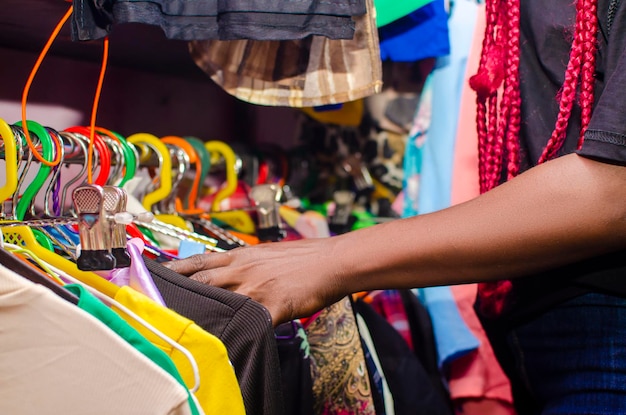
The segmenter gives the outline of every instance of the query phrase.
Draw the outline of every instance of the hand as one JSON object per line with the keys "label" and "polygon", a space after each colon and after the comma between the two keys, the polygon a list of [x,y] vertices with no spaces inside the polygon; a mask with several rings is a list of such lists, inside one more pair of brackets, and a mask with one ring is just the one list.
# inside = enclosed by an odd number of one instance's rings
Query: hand
{"label": "hand", "polygon": [[348,294],[341,289],[343,279],[337,253],[333,253],[333,238],[265,244],[256,246],[239,248],[223,253],[207,253],[164,264],[174,271],[206,284],[227,289],[249,297],[265,306],[271,314],[274,325],[301,317],[310,316],[324,307],[337,301]]}

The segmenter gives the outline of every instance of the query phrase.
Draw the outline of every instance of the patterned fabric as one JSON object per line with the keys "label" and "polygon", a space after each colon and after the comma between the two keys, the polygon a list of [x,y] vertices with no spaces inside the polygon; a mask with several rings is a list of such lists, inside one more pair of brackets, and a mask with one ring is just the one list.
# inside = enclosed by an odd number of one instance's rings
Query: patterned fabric
{"label": "patterned fabric", "polygon": [[371,305],[375,311],[386,319],[399,333],[406,342],[410,349],[413,350],[412,338],[409,324],[406,312],[400,293],[396,290],[387,290],[380,292],[372,298]]}
{"label": "patterned fabric", "polygon": [[366,0],[367,14],[355,18],[355,38],[347,40],[334,40],[319,36],[310,36],[302,40],[288,41],[265,41],[243,40],[226,41],[210,40],[189,42],[190,53],[197,65],[228,93],[244,101],[264,105],[298,107],[326,105],[351,101],[380,92],[382,85],[382,73],[377,29],[375,25],[372,0]]}
{"label": "patterned fabric", "polygon": [[311,359],[311,373],[313,381],[314,413],[324,415],[375,415],[375,408],[364,355],[354,313],[348,297],[325,309],[313,320],[309,321],[306,331],[310,347]]}

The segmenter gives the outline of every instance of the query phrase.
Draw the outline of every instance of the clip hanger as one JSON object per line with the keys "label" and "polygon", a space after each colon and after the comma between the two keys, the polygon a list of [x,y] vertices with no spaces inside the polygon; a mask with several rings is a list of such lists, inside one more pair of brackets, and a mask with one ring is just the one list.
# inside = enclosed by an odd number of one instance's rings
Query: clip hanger
{"label": "clip hanger", "polygon": [[75,210],[78,215],[79,223],[79,232],[81,247],[80,255],[77,260],[78,269],[86,271],[101,270],[109,270],[115,268],[116,264],[116,258],[110,253],[111,243],[111,228],[105,212],[104,204],[104,190],[101,186],[95,185],[82,185],[74,190],[72,196]]}
{"label": "clip hanger", "polygon": [[[131,266],[131,258],[127,250],[126,227],[124,223],[119,223],[113,220],[107,219],[110,229],[110,245],[111,253],[116,260],[115,268],[122,268]],[[123,189],[112,186],[104,186],[104,209],[106,214],[110,217],[115,217],[115,214],[126,212],[127,194]]]}
{"label": "clip hanger", "polygon": [[333,197],[335,205],[334,212],[330,218],[329,228],[333,233],[341,234],[350,231],[355,221],[352,213],[354,201],[356,196],[354,192],[347,190],[338,190],[333,193]]}
{"label": "clip hanger", "polygon": [[286,232],[281,227],[281,220],[279,210],[280,206],[279,202],[282,196],[282,191],[281,187],[275,184],[263,184],[255,186],[251,189],[250,195],[253,200],[256,207],[258,219],[257,234],[260,241],[277,241],[281,240],[286,236]]}

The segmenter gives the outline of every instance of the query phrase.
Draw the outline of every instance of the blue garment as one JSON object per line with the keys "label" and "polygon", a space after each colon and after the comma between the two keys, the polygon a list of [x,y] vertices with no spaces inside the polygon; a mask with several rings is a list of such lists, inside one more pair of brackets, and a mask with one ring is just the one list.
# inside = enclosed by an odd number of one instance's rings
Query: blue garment
{"label": "blue garment", "polygon": [[474,336],[461,316],[450,288],[446,286],[433,287],[417,290],[420,298],[424,306],[428,311],[431,319],[438,355],[438,363],[440,368],[444,368],[454,360],[461,357],[470,352],[477,349],[480,345],[480,341]]}
{"label": "blue garment", "polygon": [[381,59],[398,62],[415,62],[423,59],[444,56],[450,53],[450,46],[448,36],[448,16],[444,4],[444,0],[435,0],[430,3],[402,18],[379,28],[379,36]]}
{"label": "blue garment", "polygon": [[477,16],[477,6],[474,1],[460,0],[454,3],[450,20],[450,32],[451,52],[449,56],[439,61],[439,66],[431,75],[430,81],[432,90],[432,115],[427,137],[423,145],[423,159],[419,191],[419,213],[428,213],[448,207],[451,202],[451,194],[454,153],[461,96],[463,88],[468,57],[470,52]]}
{"label": "blue garment", "polygon": [[[508,347],[504,367],[511,379],[516,405],[521,405],[519,414],[534,413],[545,415],[580,415],[584,414],[609,415],[626,413],[626,299],[603,294],[589,293],[568,301],[543,314],[538,318],[515,329],[504,338]],[[503,348],[493,347],[500,359],[503,355]]]}
{"label": "blue garment", "polygon": [[[440,66],[428,78],[422,96],[423,101],[420,105],[431,105],[429,125],[417,125],[425,122],[417,116],[405,155],[405,194],[404,217],[431,212],[445,208],[450,205],[453,164],[459,106],[467,62],[472,42],[477,15],[477,5],[473,1],[461,0],[454,3],[450,22],[451,55],[439,60]],[[471,351],[478,348],[479,340],[472,334],[459,312],[449,287],[432,287],[419,290],[421,300],[431,317],[438,355],[438,363],[440,368]],[[408,183],[411,178],[420,181],[418,185]],[[421,136],[421,146],[414,145]],[[414,195],[416,188],[418,194],[416,200]]]}

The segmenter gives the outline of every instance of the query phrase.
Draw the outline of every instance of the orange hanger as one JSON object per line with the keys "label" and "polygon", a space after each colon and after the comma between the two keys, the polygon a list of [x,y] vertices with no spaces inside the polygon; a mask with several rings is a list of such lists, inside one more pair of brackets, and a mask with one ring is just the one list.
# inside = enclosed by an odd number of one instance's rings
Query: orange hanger
{"label": "orange hanger", "polygon": [[175,136],[166,136],[161,138],[164,143],[173,145],[179,147],[188,155],[190,163],[195,164],[195,176],[190,190],[185,200],[181,200],[181,198],[177,196],[176,201],[176,210],[181,213],[185,213],[192,214],[200,212],[196,207],[196,201],[198,198],[198,192],[201,183],[202,169],[202,160],[198,155],[196,150],[188,141],[181,137]]}

